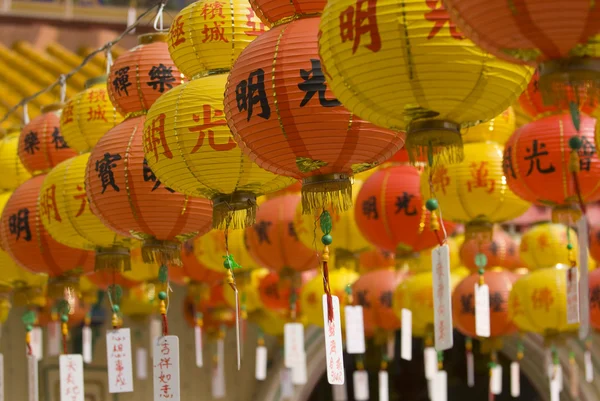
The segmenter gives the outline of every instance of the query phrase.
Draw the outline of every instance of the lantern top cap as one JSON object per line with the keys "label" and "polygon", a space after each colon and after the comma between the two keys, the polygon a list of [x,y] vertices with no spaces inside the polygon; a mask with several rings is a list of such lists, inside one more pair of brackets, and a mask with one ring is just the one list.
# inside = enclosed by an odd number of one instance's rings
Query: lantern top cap
{"label": "lantern top cap", "polygon": [[46,113],[56,111],[62,110],[66,104],[58,102],[60,103],[54,103],[47,105],[41,107],[40,109],[42,113]]}
{"label": "lantern top cap", "polygon": [[166,32],[154,32],[150,33],[144,34],[138,36],[138,44],[142,45],[143,44],[148,44],[162,42],[166,43],[168,39],[168,33]]}
{"label": "lantern top cap", "polygon": [[101,75],[103,76],[100,76],[88,79],[85,83],[85,89],[87,89],[97,84],[106,83],[107,83],[107,76],[105,75]]}

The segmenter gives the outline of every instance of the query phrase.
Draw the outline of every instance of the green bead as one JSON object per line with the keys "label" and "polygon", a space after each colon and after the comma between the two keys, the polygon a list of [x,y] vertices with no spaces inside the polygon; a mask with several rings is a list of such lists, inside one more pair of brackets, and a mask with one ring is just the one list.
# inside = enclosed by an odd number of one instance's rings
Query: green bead
{"label": "green bead", "polygon": [[120,309],[119,305],[113,305],[113,307],[112,308],[114,313],[119,313]]}
{"label": "green bead", "polygon": [[70,317],[66,314],[62,314],[64,315],[61,315],[61,321],[65,323],[68,322],[69,318]]}
{"label": "green bead", "polygon": [[31,325],[26,325],[26,330],[27,332],[31,332],[33,330],[33,326]]}
{"label": "green bead", "polygon": [[568,245],[567,243],[567,248],[568,250],[572,250],[573,248],[573,246],[570,242]]}
{"label": "green bead", "polygon": [[224,268],[227,269],[231,269],[232,265],[231,260],[228,258],[226,258],[223,263]]}
{"label": "green bead", "polygon": [[321,240],[324,245],[330,245],[333,241],[333,239],[331,235],[330,234],[326,234],[322,236]]}
{"label": "green bead", "polygon": [[483,275],[485,273],[485,269],[483,268],[479,268],[478,270],[478,274],[481,275]]}
{"label": "green bead", "polygon": [[482,268],[487,266],[488,260],[487,262],[487,257],[486,255],[482,253],[479,253],[475,255],[475,263],[477,267]]}
{"label": "green bead", "polygon": [[160,291],[158,295],[159,299],[164,301],[165,300],[167,299],[167,293],[164,291]]}
{"label": "green bead", "polygon": [[582,148],[583,144],[582,138],[578,136],[574,136],[569,139],[569,147],[573,150],[578,150]]}
{"label": "green bead", "polygon": [[430,212],[433,211],[437,210],[439,206],[437,200],[433,198],[431,198],[426,201],[426,207]]}

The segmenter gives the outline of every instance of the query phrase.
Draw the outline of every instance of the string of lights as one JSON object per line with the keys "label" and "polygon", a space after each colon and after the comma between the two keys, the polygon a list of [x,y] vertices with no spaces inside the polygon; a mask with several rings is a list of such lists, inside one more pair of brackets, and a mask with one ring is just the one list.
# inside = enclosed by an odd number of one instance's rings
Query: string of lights
{"label": "string of lights", "polygon": [[25,110],[28,103],[39,96],[52,90],[61,85],[61,101],[63,101],[63,89],[68,79],[77,73],[90,61],[98,54],[103,52],[107,52],[107,70],[110,66],[110,48],[121,41],[124,37],[135,29],[147,15],[149,15],[153,10],[158,9],[154,22],[155,29],[163,31],[163,21],[162,16],[164,8],[166,4],[166,0],[162,0],[148,9],[138,16],[134,23],[130,25],[118,36],[113,40],[106,43],[102,46],[91,52],[85,57],[79,65],[69,72],[65,74],[61,74],[56,81],[43,89],[29,96],[24,98],[12,107],[4,114],[0,120],[0,124],[6,121],[10,116],[21,108]]}

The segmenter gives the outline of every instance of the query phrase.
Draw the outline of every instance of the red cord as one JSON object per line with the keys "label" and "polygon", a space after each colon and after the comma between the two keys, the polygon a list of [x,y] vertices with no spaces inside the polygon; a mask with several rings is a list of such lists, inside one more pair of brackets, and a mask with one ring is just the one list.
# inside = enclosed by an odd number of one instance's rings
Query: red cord
{"label": "red cord", "polygon": [[167,316],[166,314],[162,314],[162,334],[163,336],[167,336],[168,334],[168,325]]}
{"label": "red cord", "polygon": [[27,345],[27,355],[31,356],[32,354],[32,348],[30,343],[25,344]]}
{"label": "red cord", "polygon": [[323,279],[324,291],[327,296],[327,302],[328,320],[329,322],[333,321],[334,316],[333,315],[333,303],[332,298],[329,281],[328,262],[323,260]]}
{"label": "red cord", "polygon": [[583,201],[580,188],[580,184],[578,178],[578,176],[576,172],[572,172],[574,183],[575,189],[578,199],[579,205],[583,214],[585,215],[586,213],[586,207],[584,202]]}
{"label": "red cord", "polygon": [[439,231],[440,230],[433,230],[437,239],[439,246],[443,246],[444,244],[440,236]]}
{"label": "red cord", "polygon": [[63,354],[67,355],[67,335],[65,334],[64,333],[62,337],[63,347]]}

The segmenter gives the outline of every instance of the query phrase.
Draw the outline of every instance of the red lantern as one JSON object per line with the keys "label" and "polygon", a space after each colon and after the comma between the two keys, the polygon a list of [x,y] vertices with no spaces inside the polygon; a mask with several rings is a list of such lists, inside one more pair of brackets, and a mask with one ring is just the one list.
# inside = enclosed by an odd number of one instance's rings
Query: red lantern
{"label": "red lantern", "polygon": [[118,285],[124,288],[131,288],[135,286],[138,282],[126,278],[121,274],[115,271],[107,270],[99,270],[86,275],[86,278],[101,290],[106,290],[112,285]]}
{"label": "red lantern", "polygon": [[[506,336],[514,333],[517,329],[508,316],[508,301],[510,292],[513,284],[517,279],[516,275],[508,271],[500,269],[492,269],[484,273],[484,282],[489,286],[490,306],[490,336],[495,337]],[[462,334],[472,337],[477,337],[476,333],[475,324],[474,288],[479,279],[479,274],[472,274],[459,283],[452,294],[453,321],[456,327]]]}
{"label": "red lantern", "polygon": [[590,319],[590,323],[595,330],[600,330],[600,269],[597,269],[589,273],[589,301]]}
{"label": "red lantern", "polygon": [[376,249],[361,252],[359,256],[359,260],[360,268],[364,271],[369,271],[382,269],[391,268],[395,266],[395,256],[392,252]]}
{"label": "red lantern", "polygon": [[[392,165],[378,170],[365,181],[357,197],[355,211],[355,217],[358,227],[365,238],[379,248],[396,253],[396,255],[417,252],[434,247],[438,242],[435,234],[430,228],[430,212],[426,210],[425,203],[420,190],[420,169],[407,165]],[[454,228],[454,223],[444,222],[447,233],[451,234]]]}
{"label": "red lantern", "polygon": [[519,247],[515,240],[510,235],[500,228],[496,227],[493,232],[491,239],[486,239],[482,240],[476,237],[467,237],[460,248],[460,257],[462,264],[473,272],[477,272],[478,270],[475,260],[477,254],[484,254],[487,259],[487,266],[511,269],[520,267],[519,251]]}
{"label": "red lantern", "polygon": [[266,24],[270,26],[283,20],[290,20],[297,19],[302,17],[319,15],[323,10],[327,2],[326,0],[296,0],[292,1],[286,0],[249,0],[250,3],[257,16]]}
{"label": "red lantern", "polygon": [[316,276],[316,270],[312,270],[301,273],[303,274],[295,273],[291,275],[283,275],[273,272],[269,273],[260,280],[259,285],[259,290],[260,300],[263,305],[264,309],[280,313],[284,313],[290,310],[292,298],[292,290],[296,291],[296,301],[295,305],[297,315],[300,315],[300,304],[298,301],[298,295],[301,291],[304,284]]}
{"label": "red lantern", "polygon": [[183,243],[181,257],[185,274],[192,282],[209,284],[211,286],[221,282],[225,277],[225,268],[222,273],[205,267],[196,257],[194,251],[194,240],[189,240]]}
{"label": "red lantern", "polygon": [[253,226],[246,229],[246,245],[251,255],[260,265],[278,272],[283,270],[290,269],[297,271],[303,271],[314,268],[318,265],[318,259],[315,251],[304,245],[299,239],[294,220],[296,215],[296,211],[301,199],[300,194],[291,194],[270,199],[261,204],[256,216],[256,222]]}

